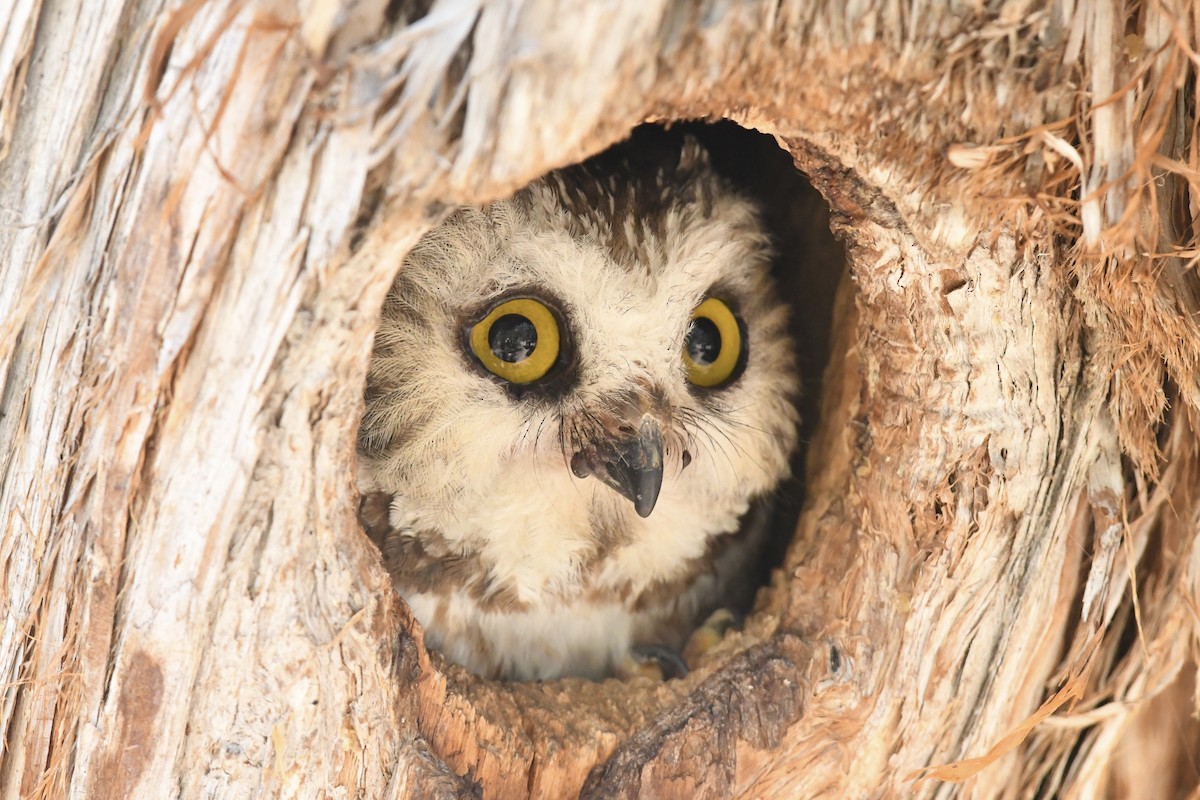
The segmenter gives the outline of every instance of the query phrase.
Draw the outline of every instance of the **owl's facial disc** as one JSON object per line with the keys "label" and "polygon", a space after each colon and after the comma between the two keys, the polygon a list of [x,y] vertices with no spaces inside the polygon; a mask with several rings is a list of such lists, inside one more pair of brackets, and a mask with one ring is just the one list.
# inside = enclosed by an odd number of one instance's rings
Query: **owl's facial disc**
{"label": "owl's facial disc", "polygon": [[610,440],[591,443],[573,455],[570,464],[573,473],[580,478],[594,476],[632,502],[639,517],[648,517],[656,504],[661,487],[663,474],[663,446],[661,424],[649,413],[642,416],[636,431]]}

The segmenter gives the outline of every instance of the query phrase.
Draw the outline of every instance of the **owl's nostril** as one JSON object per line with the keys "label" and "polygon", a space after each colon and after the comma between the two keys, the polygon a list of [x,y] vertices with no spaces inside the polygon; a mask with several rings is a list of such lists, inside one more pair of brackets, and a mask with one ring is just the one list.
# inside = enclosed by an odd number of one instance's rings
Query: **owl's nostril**
{"label": "owl's nostril", "polygon": [[577,452],[570,458],[570,467],[573,474],[578,478],[583,479],[589,477],[592,473],[592,469],[587,457],[583,452]]}
{"label": "owl's nostril", "polygon": [[684,450],[681,455],[682,469],[686,469],[690,464],[692,460],[692,456],[688,450]]}

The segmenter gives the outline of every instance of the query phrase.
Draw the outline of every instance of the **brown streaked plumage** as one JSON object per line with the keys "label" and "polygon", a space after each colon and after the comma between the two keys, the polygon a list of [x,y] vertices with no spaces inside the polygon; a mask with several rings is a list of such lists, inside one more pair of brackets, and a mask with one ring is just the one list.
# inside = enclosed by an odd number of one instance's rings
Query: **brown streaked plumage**
{"label": "brown streaked plumage", "polygon": [[[764,526],[742,521],[785,478],[796,439],[795,395],[798,385],[784,308],[768,277],[769,245],[754,205],[713,172],[704,149],[691,138],[665,134],[653,140],[634,140],[586,163],[552,173],[507,200],[457,211],[422,239],[408,256],[385,303],[368,378],[366,409],[360,431],[360,518],[382,552],[396,587],[426,629],[426,643],[484,676],[520,679],[608,675],[633,647],[661,644],[677,650],[708,613],[747,595],[746,572],[760,546]],[[693,314],[708,297],[719,300],[694,321]]]}

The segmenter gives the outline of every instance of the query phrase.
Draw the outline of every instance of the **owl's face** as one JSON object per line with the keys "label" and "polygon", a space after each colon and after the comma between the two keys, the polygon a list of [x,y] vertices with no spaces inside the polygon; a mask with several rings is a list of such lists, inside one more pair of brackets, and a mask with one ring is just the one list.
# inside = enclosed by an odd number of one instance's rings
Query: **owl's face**
{"label": "owl's face", "polygon": [[686,521],[697,513],[730,531],[753,497],[772,490],[786,473],[796,438],[794,400],[797,384],[785,313],[768,277],[770,249],[754,207],[712,173],[702,152],[694,144],[650,176],[584,166],[553,173],[510,199],[457,212],[415,246],[396,280],[377,335],[360,438],[364,489],[403,495],[407,528],[433,530],[466,548],[483,548],[502,535],[517,546],[536,518],[554,517],[564,537],[608,541],[618,529],[634,537],[641,518]]}

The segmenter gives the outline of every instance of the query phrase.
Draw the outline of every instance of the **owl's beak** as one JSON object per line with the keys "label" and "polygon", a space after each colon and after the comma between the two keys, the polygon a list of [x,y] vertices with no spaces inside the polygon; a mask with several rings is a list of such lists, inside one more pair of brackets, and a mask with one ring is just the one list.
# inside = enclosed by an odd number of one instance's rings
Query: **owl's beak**
{"label": "owl's beak", "polygon": [[596,446],[591,452],[576,454],[570,465],[578,478],[593,475],[631,501],[637,513],[644,518],[649,516],[656,504],[660,492],[663,474],[663,452],[661,424],[649,414],[643,414],[637,432],[633,435]]}

